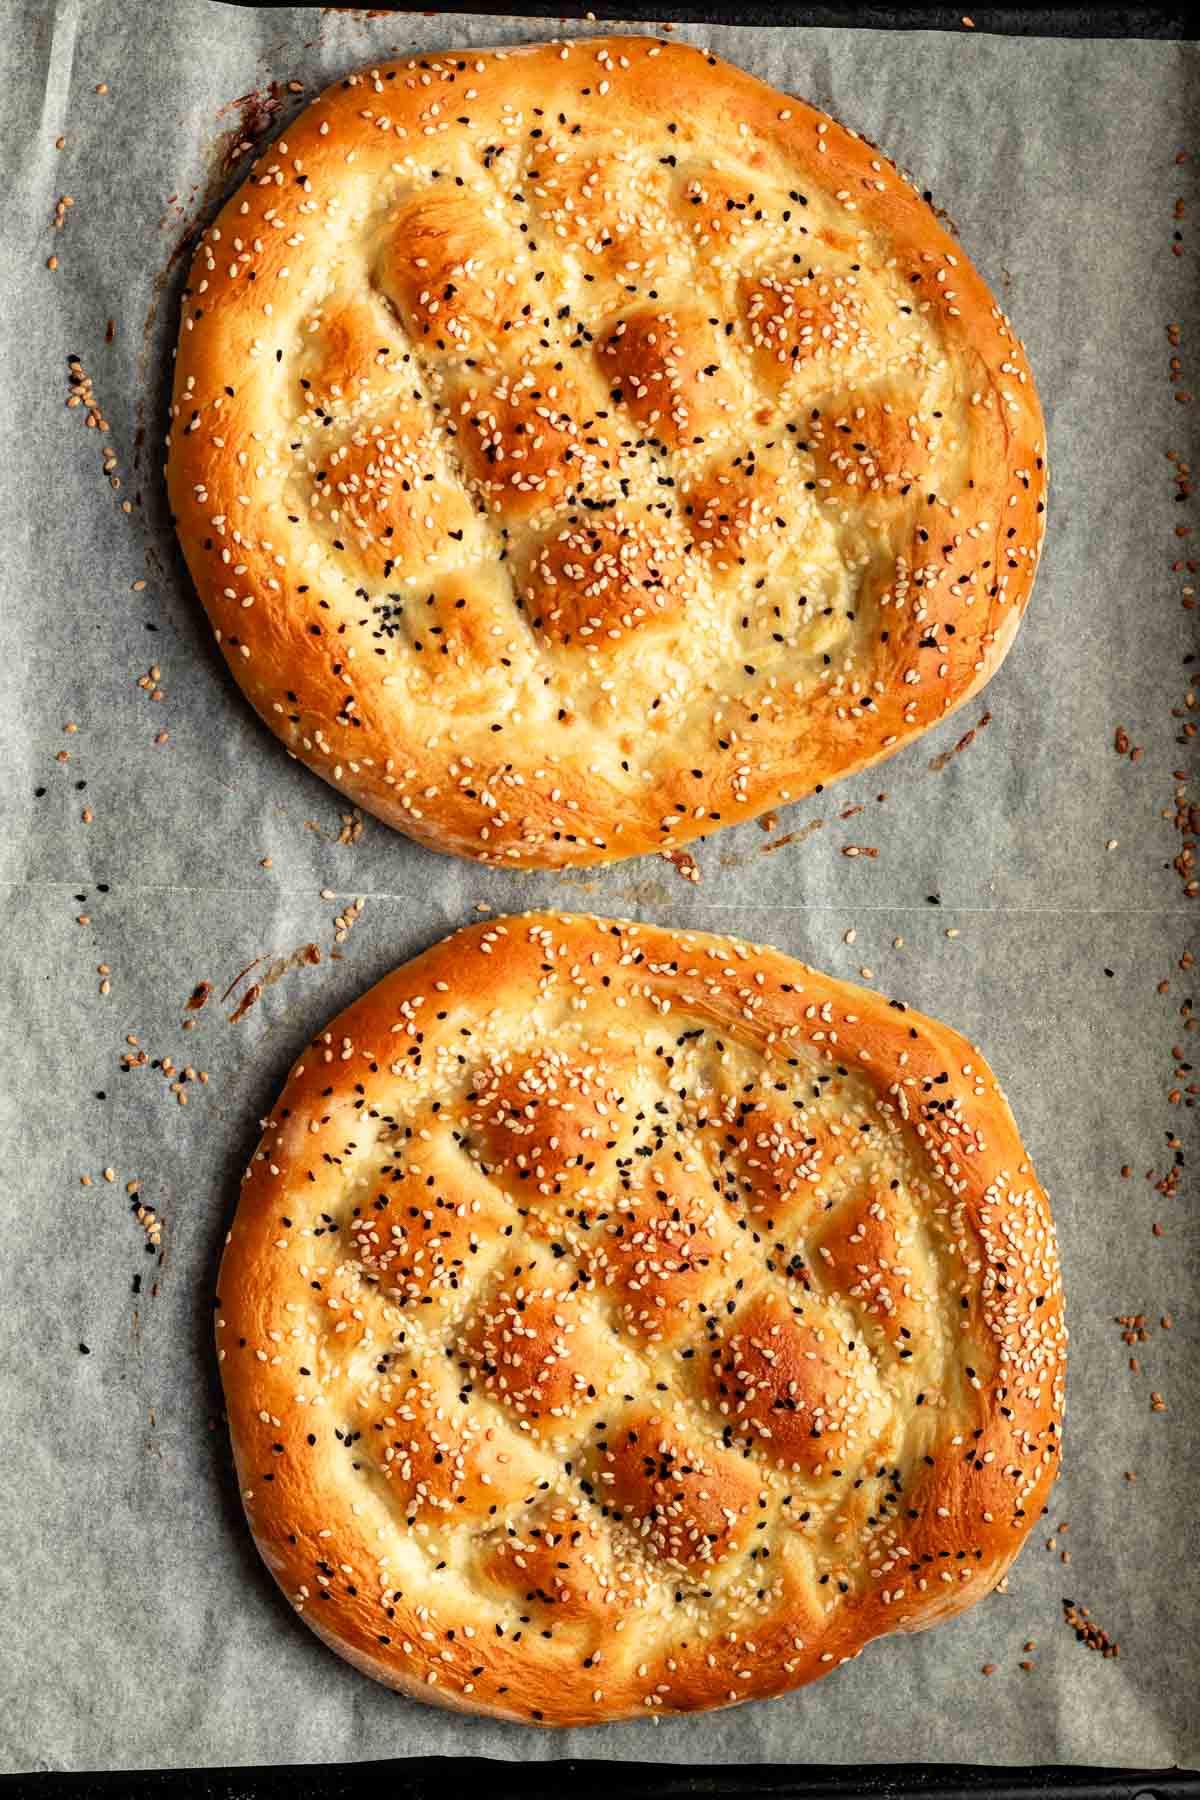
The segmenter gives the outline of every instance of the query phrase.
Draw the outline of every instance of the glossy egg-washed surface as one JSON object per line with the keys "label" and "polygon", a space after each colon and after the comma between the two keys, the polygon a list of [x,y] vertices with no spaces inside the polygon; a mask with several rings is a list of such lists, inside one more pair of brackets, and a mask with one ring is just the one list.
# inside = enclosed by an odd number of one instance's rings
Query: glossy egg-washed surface
{"label": "glossy egg-washed surface", "polygon": [[217,1340],[245,1509],[263,1557],[306,1622],[366,1673],[429,1701],[550,1724],[729,1705],[818,1679],[884,1632],[935,1624],[990,1592],[1035,1524],[1058,1465],[1066,1336],[1053,1225],[1003,1096],[981,1055],[945,1026],[767,950],[724,938],[548,913],[473,925],[396,971],[316,1037],[292,1072],[248,1172],[220,1274]]}
{"label": "glossy egg-washed surface", "polygon": [[988,679],[1011,644],[1034,579],[1045,507],[1044,427],[1024,352],[962,249],[884,155],[822,114],[692,47],[622,38],[382,64],[331,87],[287,128],[201,240],[184,298],[167,469],[173,509],[191,571],[234,675],[260,714],[296,756],[381,818],[435,847],[501,865],[586,864],[673,846],[784,802],[888,754],[944,717]]}

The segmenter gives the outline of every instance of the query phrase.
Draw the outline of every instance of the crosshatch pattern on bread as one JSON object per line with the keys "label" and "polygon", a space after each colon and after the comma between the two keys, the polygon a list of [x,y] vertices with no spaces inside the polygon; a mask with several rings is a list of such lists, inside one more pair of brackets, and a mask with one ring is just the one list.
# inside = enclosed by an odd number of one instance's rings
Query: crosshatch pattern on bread
{"label": "crosshatch pattern on bread", "polygon": [[965,1039],[911,1009],[740,941],[576,915],[532,914],[469,926],[394,972],[315,1038],[293,1070],[248,1171],[221,1269],[215,1328],[243,1502],[261,1554],[302,1618],[357,1668],[396,1689],[454,1708],[555,1725],[719,1707],[779,1693],[831,1673],[877,1636],[949,1619],[993,1590],[1038,1519],[1058,1466],[1067,1334],[1050,1212],[993,1073]]}
{"label": "crosshatch pattern on bread", "polygon": [[501,866],[583,865],[679,845],[876,762],[938,722],[990,678],[1012,643],[1033,582],[1044,524],[1044,430],[1032,377],[1011,325],[958,244],[884,154],[821,113],[694,48],[633,37],[409,59],[346,78],[317,99],[261,157],[199,245],[184,298],[167,465],[172,506],[190,569],[236,681],[292,753],[377,816],[433,847]]}

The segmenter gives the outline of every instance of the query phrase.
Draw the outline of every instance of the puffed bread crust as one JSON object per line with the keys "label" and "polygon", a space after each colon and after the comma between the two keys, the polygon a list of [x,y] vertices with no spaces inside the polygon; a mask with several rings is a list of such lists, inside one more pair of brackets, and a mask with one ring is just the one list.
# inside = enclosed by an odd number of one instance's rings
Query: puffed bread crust
{"label": "puffed bread crust", "polygon": [[258,1547],[287,1598],[330,1646],[377,1681],[443,1706],[551,1726],[713,1708],[780,1693],[830,1673],[880,1634],[935,1625],[991,1593],[1037,1521],[1058,1468],[1067,1340],[1053,1222],[1002,1092],[980,1054],[947,1026],[764,948],[717,936],[544,912],[469,925],[380,981],[301,1053],[248,1169],[220,1273],[216,1337],[243,1503]]}
{"label": "puffed bread crust", "polygon": [[183,303],[166,474],[185,559],[235,679],[288,750],[366,810],[432,847],[501,866],[582,866],[679,846],[879,761],[936,724],[988,681],[1011,646],[1032,587],[1044,526],[1046,475],[1043,420],[1022,345],[963,250],[884,154],[825,115],[690,45],[622,37],[384,63],[327,89],[269,146],[198,246]]}

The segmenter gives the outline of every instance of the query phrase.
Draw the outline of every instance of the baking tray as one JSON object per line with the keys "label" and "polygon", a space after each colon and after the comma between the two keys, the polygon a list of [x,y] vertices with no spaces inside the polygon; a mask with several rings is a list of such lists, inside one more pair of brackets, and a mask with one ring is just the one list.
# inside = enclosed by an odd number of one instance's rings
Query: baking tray
{"label": "baking tray", "polygon": [[[1046,37],[1119,37],[1188,40],[1197,34],[1193,13],[1182,7],[1105,5],[1086,7],[1048,3],[1040,6],[966,8],[953,6],[799,5],[787,0],[750,0],[744,5],[735,0],[679,0],[669,6],[649,9],[633,0],[613,0],[599,7],[587,8],[554,0],[528,0],[518,9],[523,16],[556,19],[582,19],[590,12],[600,21],[644,20],[725,24],[753,27],[784,25],[889,30],[976,30],[981,32]],[[484,0],[470,9],[474,12],[502,16],[515,10],[497,0]],[[440,5],[421,9],[427,16],[458,9]],[[384,6],[379,11],[404,12],[401,6]],[[234,4],[251,5],[254,0],[234,0]],[[972,23],[964,27],[964,14]]]}
{"label": "baking tray", "polygon": [[[477,1758],[418,1757],[385,1761],[255,1767],[0,1775],[0,1794],[71,1797],[182,1793],[208,1800],[272,1800],[299,1792],[318,1800],[357,1796],[382,1787],[408,1800],[441,1800],[449,1783],[470,1794],[479,1789],[506,1800],[510,1795],[552,1800],[565,1789],[585,1800],[615,1793],[637,1800],[751,1800],[755,1795],[836,1800],[855,1796],[900,1800],[909,1795],[1061,1796],[1134,1797],[1138,1800],[1174,1800],[1175,1796],[1200,1796],[1200,1771],[1181,1769],[974,1766],[945,1764],[696,1766],[572,1759],[524,1764]],[[1164,7],[990,7],[973,9],[968,25],[959,7],[908,8],[722,4],[717,0],[695,0],[656,12],[656,19],[755,26],[822,26],[901,31],[917,29],[1063,37],[1191,39],[1197,30],[1183,9]],[[551,0],[524,0],[522,14],[554,20],[585,17],[585,8]],[[646,7],[615,0],[600,15],[611,20],[646,18]],[[476,0],[475,12],[503,14],[513,9]],[[423,7],[424,15],[452,9]]]}
{"label": "baking tray", "polygon": [[1196,1772],[1182,1770],[1147,1771],[1044,1767],[1011,1769],[919,1764],[865,1768],[765,1767],[747,1771],[723,1768],[662,1770],[659,1765],[565,1760],[538,1765],[502,1764],[486,1759],[413,1758],[343,1765],[293,1765],[285,1768],[0,1777],[0,1793],[36,1800],[140,1800],[140,1796],[185,1795],[191,1800],[331,1800],[355,1800],[383,1792],[397,1800],[445,1800],[448,1784],[469,1797],[478,1794],[490,1800],[584,1800],[911,1800],[1147,1800],[1194,1800],[1198,1787]]}

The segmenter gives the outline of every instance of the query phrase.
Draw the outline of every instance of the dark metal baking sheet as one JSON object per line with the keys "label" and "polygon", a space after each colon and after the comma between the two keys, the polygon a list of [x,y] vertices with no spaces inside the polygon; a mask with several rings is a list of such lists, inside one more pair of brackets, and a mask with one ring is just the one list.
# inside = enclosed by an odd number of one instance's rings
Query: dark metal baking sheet
{"label": "dark metal baking sheet", "polygon": [[172,1794],[200,1800],[359,1800],[385,1794],[392,1800],[446,1800],[448,1787],[481,1800],[694,1800],[986,1800],[1195,1800],[1200,1791],[1200,1774],[1184,1770],[1150,1771],[1047,1767],[1015,1769],[916,1764],[891,1767],[664,1768],[654,1764],[561,1761],[532,1766],[477,1758],[423,1758],[340,1765],[300,1765],[274,1769],[165,1770],[131,1774],[0,1776],[0,1794],[12,1800],[129,1800]]}
{"label": "dark metal baking sheet", "polygon": [[[183,1794],[209,1800],[287,1800],[298,1794],[329,1800],[385,1791],[410,1800],[443,1800],[448,1786],[502,1800],[555,1800],[563,1791],[584,1800],[620,1795],[633,1800],[706,1800],[711,1797],[834,1800],[906,1800],[906,1796],[1044,1796],[1046,1800],[1128,1800],[1172,1800],[1200,1795],[1200,1773],[1186,1770],[973,1767],[919,1763],[862,1767],[762,1766],[665,1767],[660,1764],[564,1761],[525,1765],[474,1758],[415,1758],[378,1762],[251,1768],[0,1776],[0,1794],[43,1800],[52,1795],[88,1800],[93,1796]],[[1056,37],[1137,37],[1182,40],[1196,36],[1194,22],[1183,10],[1163,7],[1062,7],[974,8],[969,16],[979,32]],[[657,18],[759,27],[776,25],[964,31],[963,11],[955,7],[813,7],[693,0],[656,13]],[[551,0],[524,0],[523,13],[550,20],[583,16],[585,8]],[[645,17],[646,7],[614,0],[599,11],[609,20]],[[476,0],[476,11],[499,14],[513,9]],[[424,14],[451,9],[425,6]]]}
{"label": "dark metal baking sheet", "polygon": [[[582,19],[590,9],[600,22],[662,20],[680,23],[710,23],[756,27],[783,25],[907,31],[923,30],[960,31],[968,29],[995,34],[1024,36],[1134,38],[1186,40],[1196,36],[1195,14],[1189,9],[1168,6],[1074,5],[969,8],[961,6],[798,5],[782,0],[678,0],[664,9],[628,0],[615,0],[591,9],[557,0],[528,0],[516,9],[498,0],[476,0],[471,10],[484,15],[506,16],[518,10],[522,16],[548,19]],[[441,5],[420,9],[427,16],[462,9]],[[401,12],[416,9],[393,5],[371,10]],[[251,6],[256,0],[234,0],[235,4]],[[964,26],[964,13],[972,23]]]}

